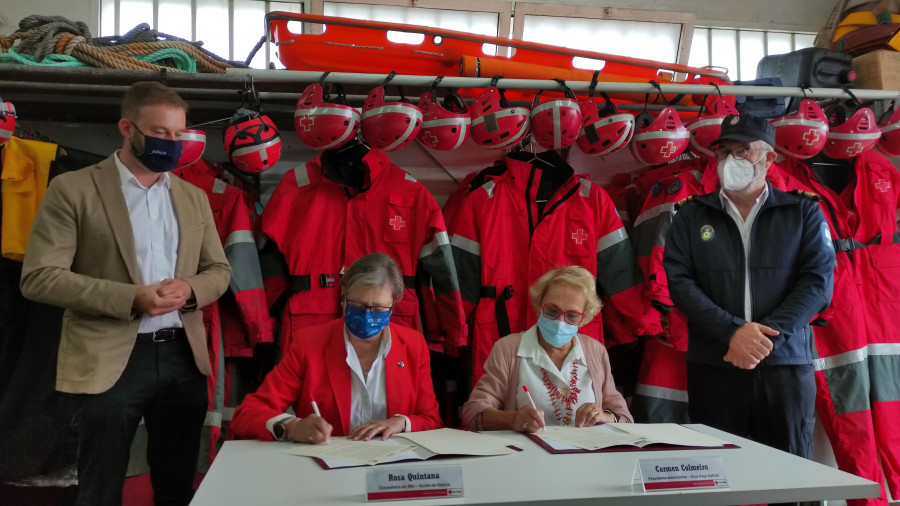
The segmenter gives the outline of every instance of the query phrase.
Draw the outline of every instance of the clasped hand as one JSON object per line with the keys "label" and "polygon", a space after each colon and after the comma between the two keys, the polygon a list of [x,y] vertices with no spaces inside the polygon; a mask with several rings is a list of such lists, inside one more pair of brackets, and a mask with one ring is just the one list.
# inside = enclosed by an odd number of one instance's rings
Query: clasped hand
{"label": "clasped hand", "polygon": [[734,334],[731,338],[728,351],[722,359],[737,367],[748,370],[754,369],[758,364],[770,354],[773,348],[773,344],[770,338],[779,335],[779,331],[755,322],[745,322]]}
{"label": "clasped hand", "polygon": [[157,316],[181,309],[193,296],[192,287],[186,282],[179,279],[165,279],[161,283],[150,285],[139,286],[133,303],[134,308],[150,316]]}

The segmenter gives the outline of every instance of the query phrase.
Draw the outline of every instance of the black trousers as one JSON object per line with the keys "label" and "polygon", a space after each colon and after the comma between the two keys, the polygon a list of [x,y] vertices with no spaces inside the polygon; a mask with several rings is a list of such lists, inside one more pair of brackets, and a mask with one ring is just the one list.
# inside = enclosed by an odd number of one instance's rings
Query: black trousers
{"label": "black trousers", "polygon": [[690,421],[703,424],[809,459],[813,456],[813,429],[815,421],[815,398],[816,390],[813,365],[765,366],[750,370],[693,363],[688,362],[687,370]]}
{"label": "black trousers", "polygon": [[121,377],[109,391],[94,395],[78,395],[80,404],[76,418],[78,429],[78,471],[79,487],[77,505],[82,506],[121,505],[124,484],[132,441],[142,416],[148,432],[147,454],[156,505],[186,505],[192,500],[194,472],[198,457],[200,437],[207,406],[206,380],[195,364],[188,341],[183,337],[167,343],[137,342]]}

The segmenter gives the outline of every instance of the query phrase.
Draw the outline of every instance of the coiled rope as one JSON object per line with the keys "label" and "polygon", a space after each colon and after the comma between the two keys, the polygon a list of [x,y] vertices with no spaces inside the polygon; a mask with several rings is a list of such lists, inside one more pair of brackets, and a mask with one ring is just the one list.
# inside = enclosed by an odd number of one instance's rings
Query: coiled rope
{"label": "coiled rope", "polygon": [[202,42],[191,42],[184,39],[152,30],[147,23],[139,24],[124,35],[94,38],[84,22],[74,22],[64,17],[32,15],[21,20],[17,31],[6,37],[0,36],[0,63],[61,66],[89,66],[118,69],[159,71],[164,68],[169,71],[188,72],[224,73],[228,67],[248,67],[243,62],[229,61],[202,48]]}

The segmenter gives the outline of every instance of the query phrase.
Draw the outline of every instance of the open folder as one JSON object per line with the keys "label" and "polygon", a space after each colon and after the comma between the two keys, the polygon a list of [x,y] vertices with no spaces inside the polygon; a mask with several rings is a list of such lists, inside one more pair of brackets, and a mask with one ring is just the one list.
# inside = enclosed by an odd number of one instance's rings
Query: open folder
{"label": "open folder", "polygon": [[711,448],[739,448],[725,441],[677,424],[670,423],[644,424],[613,423],[584,428],[568,427],[548,427],[542,431],[527,436],[551,453],[613,452],[622,451],[642,451]]}
{"label": "open folder", "polygon": [[511,454],[521,450],[505,439],[495,436],[447,428],[435,430],[397,434],[386,441],[375,439],[368,441],[354,441],[345,437],[333,437],[328,444],[318,445],[299,444],[288,448],[283,452],[294,455],[312,457],[325,469],[330,469],[406,461],[425,460],[440,456],[487,456]]}

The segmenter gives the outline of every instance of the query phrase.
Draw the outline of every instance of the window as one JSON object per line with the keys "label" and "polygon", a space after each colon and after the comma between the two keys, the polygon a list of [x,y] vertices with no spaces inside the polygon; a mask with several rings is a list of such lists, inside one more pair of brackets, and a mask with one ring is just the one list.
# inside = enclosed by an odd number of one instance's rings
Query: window
{"label": "window", "polygon": [[[202,41],[204,49],[224,59],[244,62],[265,32],[264,17],[267,12],[274,11],[305,12],[303,1],[228,0],[101,0],[100,36],[123,35],[141,23],[146,23],[161,33],[193,41]],[[249,64],[254,68],[268,68],[271,62],[277,68],[284,68],[277,59],[271,44],[265,43]]]}
{"label": "window", "polygon": [[688,64],[697,67],[711,66],[725,69],[733,80],[751,80],[756,78],[757,64],[764,56],[787,53],[795,50],[812,47],[815,37],[815,33],[750,30],[698,27],[694,32],[691,55]]}
{"label": "window", "polygon": [[[606,8],[550,5],[516,2],[513,36],[523,40],[638,58],[642,58],[671,63],[683,63],[687,59],[695,18],[695,14]],[[593,68],[590,61],[581,62],[576,58],[575,66]]]}

